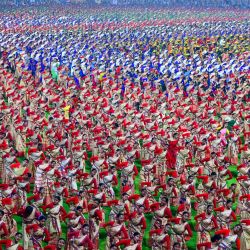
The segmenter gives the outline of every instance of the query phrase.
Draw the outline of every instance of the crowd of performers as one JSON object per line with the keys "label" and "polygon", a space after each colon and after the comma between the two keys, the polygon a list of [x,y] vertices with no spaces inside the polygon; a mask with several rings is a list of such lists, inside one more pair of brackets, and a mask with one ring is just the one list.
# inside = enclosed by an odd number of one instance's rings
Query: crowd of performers
{"label": "crowd of performers", "polygon": [[147,246],[152,249],[227,249],[250,250],[250,98],[249,75],[249,11],[228,11],[161,10],[151,9],[146,13],[141,9],[91,9],[82,11],[75,8],[67,9],[27,9],[0,14],[0,26],[1,31],[0,40],[0,165],[1,169],[0,200],[0,246],[10,250],[103,249],[100,243],[100,232],[105,230],[105,249],[141,249]]}

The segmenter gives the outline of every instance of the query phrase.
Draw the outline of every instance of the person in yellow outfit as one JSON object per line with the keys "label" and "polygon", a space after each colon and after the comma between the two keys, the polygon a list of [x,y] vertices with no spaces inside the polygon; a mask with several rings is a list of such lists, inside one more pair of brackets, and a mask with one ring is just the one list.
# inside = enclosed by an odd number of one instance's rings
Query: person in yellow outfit
{"label": "person in yellow outfit", "polygon": [[66,105],[63,109],[64,113],[65,112],[64,116],[66,120],[67,119],[68,120],[69,119],[69,115],[70,105],[67,105],[68,101],[67,99],[66,101]]}

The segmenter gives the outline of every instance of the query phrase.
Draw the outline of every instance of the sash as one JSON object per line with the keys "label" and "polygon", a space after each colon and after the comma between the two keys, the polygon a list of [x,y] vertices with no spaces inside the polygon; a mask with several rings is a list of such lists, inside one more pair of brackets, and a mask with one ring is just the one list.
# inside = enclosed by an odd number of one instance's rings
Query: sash
{"label": "sash", "polygon": [[187,222],[183,224],[178,224],[173,226],[173,229],[174,233],[178,234],[176,235],[181,235],[185,232],[186,228],[185,228],[187,224]]}
{"label": "sash", "polygon": [[118,226],[114,226],[109,229],[109,232],[111,236],[113,236],[117,235],[120,231],[123,225],[116,225]]}
{"label": "sash", "polygon": [[80,243],[84,241],[87,236],[86,234],[85,236],[83,236],[79,238],[75,239],[75,241],[73,241],[72,245],[69,247],[72,247],[73,250],[80,250],[85,248],[82,246],[78,246]]}
{"label": "sash", "polygon": [[160,210],[155,211],[155,214],[156,216],[161,218],[164,217],[164,213],[166,208],[168,207],[166,206],[163,207],[159,209]]}
{"label": "sash", "polygon": [[49,210],[51,211],[49,211],[51,216],[55,216],[59,214],[60,210],[60,206],[61,207],[59,203],[58,205],[57,205],[54,207]]}
{"label": "sash", "polygon": [[141,220],[143,217],[143,215],[139,216],[141,217],[131,219],[131,221],[134,226],[138,226],[140,224]]}
{"label": "sash", "polygon": [[228,210],[226,210],[220,213],[219,217],[222,221],[226,221],[227,218],[230,217],[230,216],[232,212],[232,210],[230,209]]}
{"label": "sash", "polygon": [[18,242],[17,244],[11,246],[5,249],[8,250],[17,250],[19,246]]}
{"label": "sash", "polygon": [[40,246],[38,247],[42,248],[42,242],[44,235],[44,231],[40,228],[39,230],[35,232],[33,236],[32,235],[31,239],[33,243],[33,246]]}
{"label": "sash", "polygon": [[129,166],[123,169],[122,171],[123,175],[129,175],[133,172],[134,166],[133,165],[129,165]]}
{"label": "sash", "polygon": [[139,245],[138,243],[136,244],[135,244],[131,246],[125,247],[124,250],[136,250]]}
{"label": "sash", "polygon": [[146,199],[146,197],[141,197],[143,198],[139,198],[136,202],[137,207],[138,206],[143,205]]}
{"label": "sash", "polygon": [[206,231],[210,231],[212,227],[212,222],[213,224],[212,219],[213,215],[209,215],[211,216],[205,217],[207,218],[201,221],[201,225]]}

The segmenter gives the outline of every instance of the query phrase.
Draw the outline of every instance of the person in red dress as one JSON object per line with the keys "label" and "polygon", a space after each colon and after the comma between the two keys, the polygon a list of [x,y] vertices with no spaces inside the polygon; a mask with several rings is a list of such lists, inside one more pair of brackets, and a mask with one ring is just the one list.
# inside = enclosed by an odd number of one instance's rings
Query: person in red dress
{"label": "person in red dress", "polygon": [[50,240],[50,234],[48,230],[45,226],[46,221],[46,217],[42,215],[38,218],[38,223],[35,223],[27,226],[26,229],[28,236],[29,234],[30,242],[29,247],[32,248],[34,248],[34,250],[42,250],[43,241],[44,242],[49,242]]}
{"label": "person in red dress", "polygon": [[55,244],[50,244],[44,247],[43,250],[64,250],[66,245],[66,241],[62,238],[59,238],[57,243]]}
{"label": "person in red dress", "polygon": [[61,227],[61,219],[64,220],[67,214],[63,206],[60,205],[60,200],[61,200],[60,196],[55,195],[53,200],[54,201],[49,204],[42,207],[45,213],[46,212],[47,212],[48,218],[47,225],[48,223],[48,229],[51,236],[51,240],[56,240],[58,239],[62,232]]}
{"label": "person in red dress", "polygon": [[0,241],[0,249],[2,249],[1,247],[4,246],[6,250],[24,250],[23,246],[19,243],[22,239],[22,234],[18,232],[14,235],[13,239],[9,239],[1,240]]}
{"label": "person in red dress", "polygon": [[82,230],[75,232],[70,236],[69,247],[70,250],[82,250],[86,249],[91,250],[96,249],[90,237],[90,233],[89,229],[90,229],[88,224],[84,224],[82,227]]}
{"label": "person in red dress", "polygon": [[2,239],[8,237],[9,234],[6,223],[3,219],[4,215],[5,214],[3,210],[0,210],[0,238]]}

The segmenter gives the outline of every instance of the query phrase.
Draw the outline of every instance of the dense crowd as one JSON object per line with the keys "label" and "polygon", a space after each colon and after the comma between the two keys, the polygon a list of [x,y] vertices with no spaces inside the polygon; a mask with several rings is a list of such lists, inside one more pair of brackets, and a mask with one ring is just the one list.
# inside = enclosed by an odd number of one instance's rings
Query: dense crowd
{"label": "dense crowd", "polygon": [[45,5],[51,5],[60,3],[61,4],[85,4],[85,6],[78,6],[83,8],[87,5],[91,6],[100,5],[104,5],[135,6],[140,6],[145,7],[149,6],[166,7],[172,7],[177,6],[182,7],[186,6],[190,8],[191,7],[227,8],[233,7],[234,8],[250,8],[250,4],[249,0],[198,0],[200,1],[194,0],[1,0],[0,5],[24,6],[33,5],[33,6],[38,5],[38,6]]}
{"label": "dense crowd", "polygon": [[0,245],[9,250],[110,249],[164,249],[168,250],[187,249],[227,249],[250,250],[250,159],[249,10],[202,10],[174,9],[108,8],[101,7],[84,9],[76,7],[58,7],[27,8],[2,11],[0,17],[0,164],[1,171],[0,198]]}

